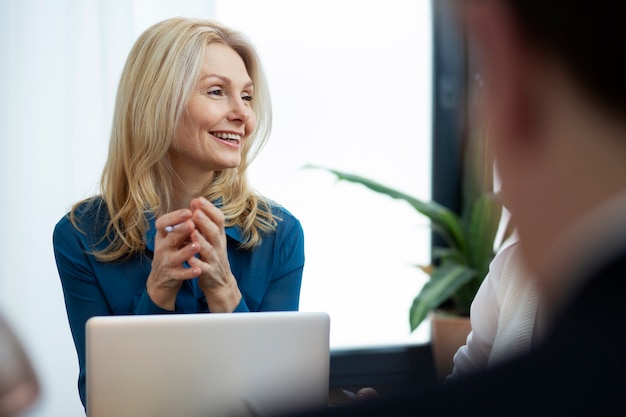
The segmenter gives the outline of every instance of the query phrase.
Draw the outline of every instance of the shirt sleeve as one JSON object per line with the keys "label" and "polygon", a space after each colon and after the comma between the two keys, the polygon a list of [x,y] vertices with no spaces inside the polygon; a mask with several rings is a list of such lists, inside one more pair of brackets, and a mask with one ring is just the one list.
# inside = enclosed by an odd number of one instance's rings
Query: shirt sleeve
{"label": "shirt sleeve", "polygon": [[261,303],[259,307],[259,311],[297,311],[299,307],[299,301],[302,278],[304,263],[304,235],[302,227],[299,221],[291,216],[289,223],[285,223],[285,227],[280,230],[280,237],[274,254],[276,261],[274,267],[275,271]]}
{"label": "shirt sleeve", "polygon": [[[57,223],[53,232],[53,246],[54,254],[63,292],[68,320],[77,353],[79,364],[79,379],[78,384],[81,401],[85,406],[85,379],[86,375],[85,366],[85,326],[88,319],[94,316],[106,316],[114,314],[98,280],[95,265],[97,261],[90,251],[92,250],[88,235],[77,230],[70,222],[69,218],[65,217]],[[171,311],[165,310],[154,304],[144,289],[133,312],[135,314],[156,314],[171,313]]]}
{"label": "shirt sleeve", "polygon": [[164,309],[155,304],[150,297],[147,292],[147,288],[145,288],[142,293],[135,308],[134,314],[139,315],[162,314],[173,314],[178,312],[175,310],[170,310]]}
{"label": "shirt sleeve", "polygon": [[243,294],[238,305],[233,312],[235,313],[246,312],[250,312],[250,310],[243,296]]}
{"label": "shirt sleeve", "polygon": [[89,257],[85,243],[85,236],[76,230],[70,223],[68,219],[64,217],[56,226],[53,233],[53,248],[58,271],[61,281],[69,324],[77,352],[80,370],[79,377],[79,392],[81,400],[85,406],[85,324],[90,317],[101,315],[111,315],[111,310],[97,282]]}
{"label": "shirt sleeve", "polygon": [[491,263],[489,271],[482,283],[472,303],[470,313],[471,331],[467,338],[466,343],[458,349],[454,356],[454,367],[452,372],[445,381],[456,379],[486,368],[493,344],[497,333],[500,308],[497,297],[497,290],[505,265],[508,251],[508,247],[498,253]]}

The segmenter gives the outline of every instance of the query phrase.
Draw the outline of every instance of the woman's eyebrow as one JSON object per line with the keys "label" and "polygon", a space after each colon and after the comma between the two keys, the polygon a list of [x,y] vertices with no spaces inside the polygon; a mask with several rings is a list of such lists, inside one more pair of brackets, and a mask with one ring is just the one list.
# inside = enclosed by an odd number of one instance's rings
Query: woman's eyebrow
{"label": "woman's eyebrow", "polygon": [[[202,81],[212,78],[216,78],[227,84],[233,84],[233,81],[228,77],[222,75],[216,74],[211,73],[206,75],[201,78]],[[254,87],[254,84],[251,80],[245,84],[244,88]]]}

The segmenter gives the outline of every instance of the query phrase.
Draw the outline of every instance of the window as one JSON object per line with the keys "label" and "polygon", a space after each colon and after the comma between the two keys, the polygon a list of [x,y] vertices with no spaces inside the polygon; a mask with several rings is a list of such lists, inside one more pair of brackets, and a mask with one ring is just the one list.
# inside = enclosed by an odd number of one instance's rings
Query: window
{"label": "window", "polygon": [[408,317],[410,304],[427,278],[415,265],[428,263],[430,259],[430,230],[428,222],[405,203],[382,196],[357,185],[336,181],[332,175],[323,170],[303,168],[307,163],[360,174],[424,199],[430,199],[431,169],[432,25],[429,1],[401,0],[380,1],[342,0],[291,1],[287,0],[216,0],[217,20],[246,33],[258,49],[268,77],[274,110],[274,127],[270,141],[251,167],[250,180],[259,191],[282,204],[301,220],[305,231],[306,261],[301,298],[301,311],[327,311],[331,316],[331,347],[338,348],[414,343],[428,340],[428,322],[410,334]]}

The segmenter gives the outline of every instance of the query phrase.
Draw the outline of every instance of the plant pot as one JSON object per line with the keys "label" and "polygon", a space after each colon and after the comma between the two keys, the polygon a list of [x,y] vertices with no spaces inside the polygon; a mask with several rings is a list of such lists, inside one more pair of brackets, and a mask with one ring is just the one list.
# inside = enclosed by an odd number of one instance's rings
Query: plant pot
{"label": "plant pot", "polygon": [[471,329],[471,326],[469,317],[461,317],[438,312],[431,313],[431,344],[434,363],[437,376],[440,382],[444,380],[446,376],[450,374],[453,368],[453,357],[457,350],[466,343],[466,339]]}

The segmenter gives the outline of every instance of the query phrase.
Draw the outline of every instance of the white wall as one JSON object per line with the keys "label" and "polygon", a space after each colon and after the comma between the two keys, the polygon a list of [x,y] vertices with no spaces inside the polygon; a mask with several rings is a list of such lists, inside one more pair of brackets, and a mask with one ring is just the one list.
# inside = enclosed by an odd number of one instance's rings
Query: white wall
{"label": "white wall", "polygon": [[51,247],[52,228],[71,203],[95,191],[106,150],[116,84],[127,53],[138,34],[155,21],[178,15],[213,17],[246,32],[259,49],[269,76],[275,111],[275,127],[272,139],[252,168],[253,185],[291,210],[304,223],[307,258],[300,309],[329,311],[333,320],[331,342],[335,348],[425,341],[428,336],[424,325],[412,336],[408,330],[408,307],[426,278],[410,264],[428,262],[429,231],[426,222],[404,204],[379,196],[353,185],[337,183],[325,172],[300,169],[307,162],[360,173],[428,199],[430,186],[430,2],[426,0],[349,1],[209,0],[3,0],[0,4],[0,146],[0,191],[4,199],[0,212],[3,225],[0,237],[0,311],[23,340],[43,383],[44,396],[31,415],[72,417],[84,415],[76,390],[77,363]]}

